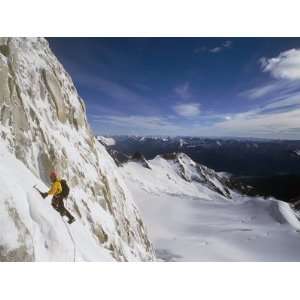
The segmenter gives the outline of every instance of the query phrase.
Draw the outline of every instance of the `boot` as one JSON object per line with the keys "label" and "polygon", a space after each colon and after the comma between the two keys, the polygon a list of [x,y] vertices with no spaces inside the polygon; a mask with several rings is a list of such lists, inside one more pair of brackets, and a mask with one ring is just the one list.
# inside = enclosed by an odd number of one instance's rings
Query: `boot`
{"label": "boot", "polygon": [[75,218],[72,216],[73,217],[69,218],[68,223],[71,224],[75,221]]}
{"label": "boot", "polygon": [[64,215],[67,216],[69,220],[68,221],[69,224],[72,224],[75,220],[75,219],[71,213],[66,209],[65,209],[64,213],[65,211]]}

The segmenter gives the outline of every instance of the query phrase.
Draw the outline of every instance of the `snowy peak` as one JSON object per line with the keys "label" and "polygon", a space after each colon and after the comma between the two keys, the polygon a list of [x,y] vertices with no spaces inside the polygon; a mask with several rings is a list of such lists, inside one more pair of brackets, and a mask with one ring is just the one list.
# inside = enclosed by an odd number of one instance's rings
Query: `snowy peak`
{"label": "snowy peak", "polygon": [[201,184],[205,186],[211,190],[216,192],[228,198],[231,198],[230,190],[226,187],[228,179],[224,177],[219,176],[215,171],[193,161],[189,156],[184,153],[177,153],[173,152],[175,153],[170,153],[161,155],[154,159],[159,159],[161,158],[166,160],[174,169],[179,176],[188,182],[196,182]]}
{"label": "snowy peak", "polygon": [[300,150],[296,149],[298,150],[293,150],[292,153],[294,156],[299,157],[300,157]]}
{"label": "snowy peak", "polygon": [[158,155],[154,159],[147,161],[150,168],[146,168],[138,161],[131,160],[124,164],[121,170],[126,181],[138,182],[147,190],[152,193],[162,193],[183,195],[188,195],[188,197],[197,197],[199,196],[210,199],[210,195],[224,199],[230,199],[235,192],[230,187],[230,180],[225,175],[223,176],[218,174],[214,171],[206,167],[196,163],[187,155],[183,153],[167,153],[169,154]]}
{"label": "snowy peak", "polygon": [[[9,253],[16,253],[16,248],[31,245],[25,249],[33,249],[35,255],[30,257],[35,260],[64,260],[73,259],[73,256],[63,252],[52,252],[53,244],[70,246],[72,242],[52,233],[61,230],[65,226],[60,217],[54,220],[52,212],[48,217],[44,215],[42,206],[37,205],[32,189],[34,180],[39,187],[45,191],[49,185],[49,173],[54,169],[69,183],[71,190],[67,205],[76,218],[73,234],[78,255],[77,260],[100,260],[104,248],[108,251],[111,260],[154,260],[153,251],[138,210],[114,162],[104,146],[97,142],[90,130],[85,113],[85,106],[68,74],[52,52],[46,40],[42,38],[0,38],[0,135],[3,154],[0,158],[0,165],[4,165],[5,159],[10,155],[11,164],[22,174],[30,179],[21,181],[10,172],[7,179],[13,186],[6,195],[0,194],[0,203],[5,203],[6,217],[0,223],[16,224],[15,215],[25,214],[23,227],[7,232],[0,232],[0,256],[4,257]],[[9,165],[0,172],[0,177],[5,179]],[[50,234],[33,235],[33,232],[42,232],[47,227]],[[48,198],[45,203],[53,211]],[[15,240],[23,241],[17,245],[11,241]],[[13,193],[16,188],[20,189],[20,194]],[[34,219],[29,213],[35,209]],[[23,256],[16,256],[15,260],[22,260]],[[86,246],[79,251],[80,243]],[[23,167],[13,159],[23,162]],[[23,192],[28,198],[19,197]],[[17,214],[10,214],[13,209]],[[103,259],[108,260],[106,255]]]}

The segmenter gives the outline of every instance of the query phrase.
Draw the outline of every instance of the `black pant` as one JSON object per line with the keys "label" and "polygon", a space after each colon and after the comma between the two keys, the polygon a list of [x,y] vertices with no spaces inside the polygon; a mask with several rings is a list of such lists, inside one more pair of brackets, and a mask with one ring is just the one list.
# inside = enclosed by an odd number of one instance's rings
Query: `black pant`
{"label": "black pant", "polygon": [[63,200],[63,197],[59,195],[57,195],[52,198],[52,203],[51,203],[53,208],[59,212],[62,217],[65,216],[66,216],[70,219],[69,220],[75,219],[74,218],[69,211],[65,208]]}

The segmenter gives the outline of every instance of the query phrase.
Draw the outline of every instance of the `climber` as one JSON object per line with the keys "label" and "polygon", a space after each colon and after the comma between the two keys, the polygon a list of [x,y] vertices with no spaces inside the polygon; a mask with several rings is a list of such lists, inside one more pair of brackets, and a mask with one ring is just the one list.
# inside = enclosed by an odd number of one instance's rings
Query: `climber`
{"label": "climber", "polygon": [[[49,195],[53,195],[52,201],[52,205],[54,209],[58,211],[62,217],[67,216],[69,220],[68,221],[69,224],[74,223],[75,219],[67,209],[65,208],[63,200],[68,196],[68,191],[69,193],[68,188],[64,180],[60,180],[55,172],[51,172],[50,176],[51,182],[52,180],[52,185],[49,191],[47,192],[40,192],[41,196],[45,198]],[[67,188],[67,191],[64,191],[64,186],[66,190]]]}

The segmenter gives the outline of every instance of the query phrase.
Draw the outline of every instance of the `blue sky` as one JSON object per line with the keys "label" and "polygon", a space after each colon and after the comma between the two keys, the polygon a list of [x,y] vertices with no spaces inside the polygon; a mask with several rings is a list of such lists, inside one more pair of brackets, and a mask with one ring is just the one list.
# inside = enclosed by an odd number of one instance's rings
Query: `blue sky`
{"label": "blue sky", "polygon": [[300,38],[48,38],[51,48],[72,77],[79,93],[86,103],[88,118],[95,134],[178,135],[207,136],[231,136],[294,139],[300,139]]}

